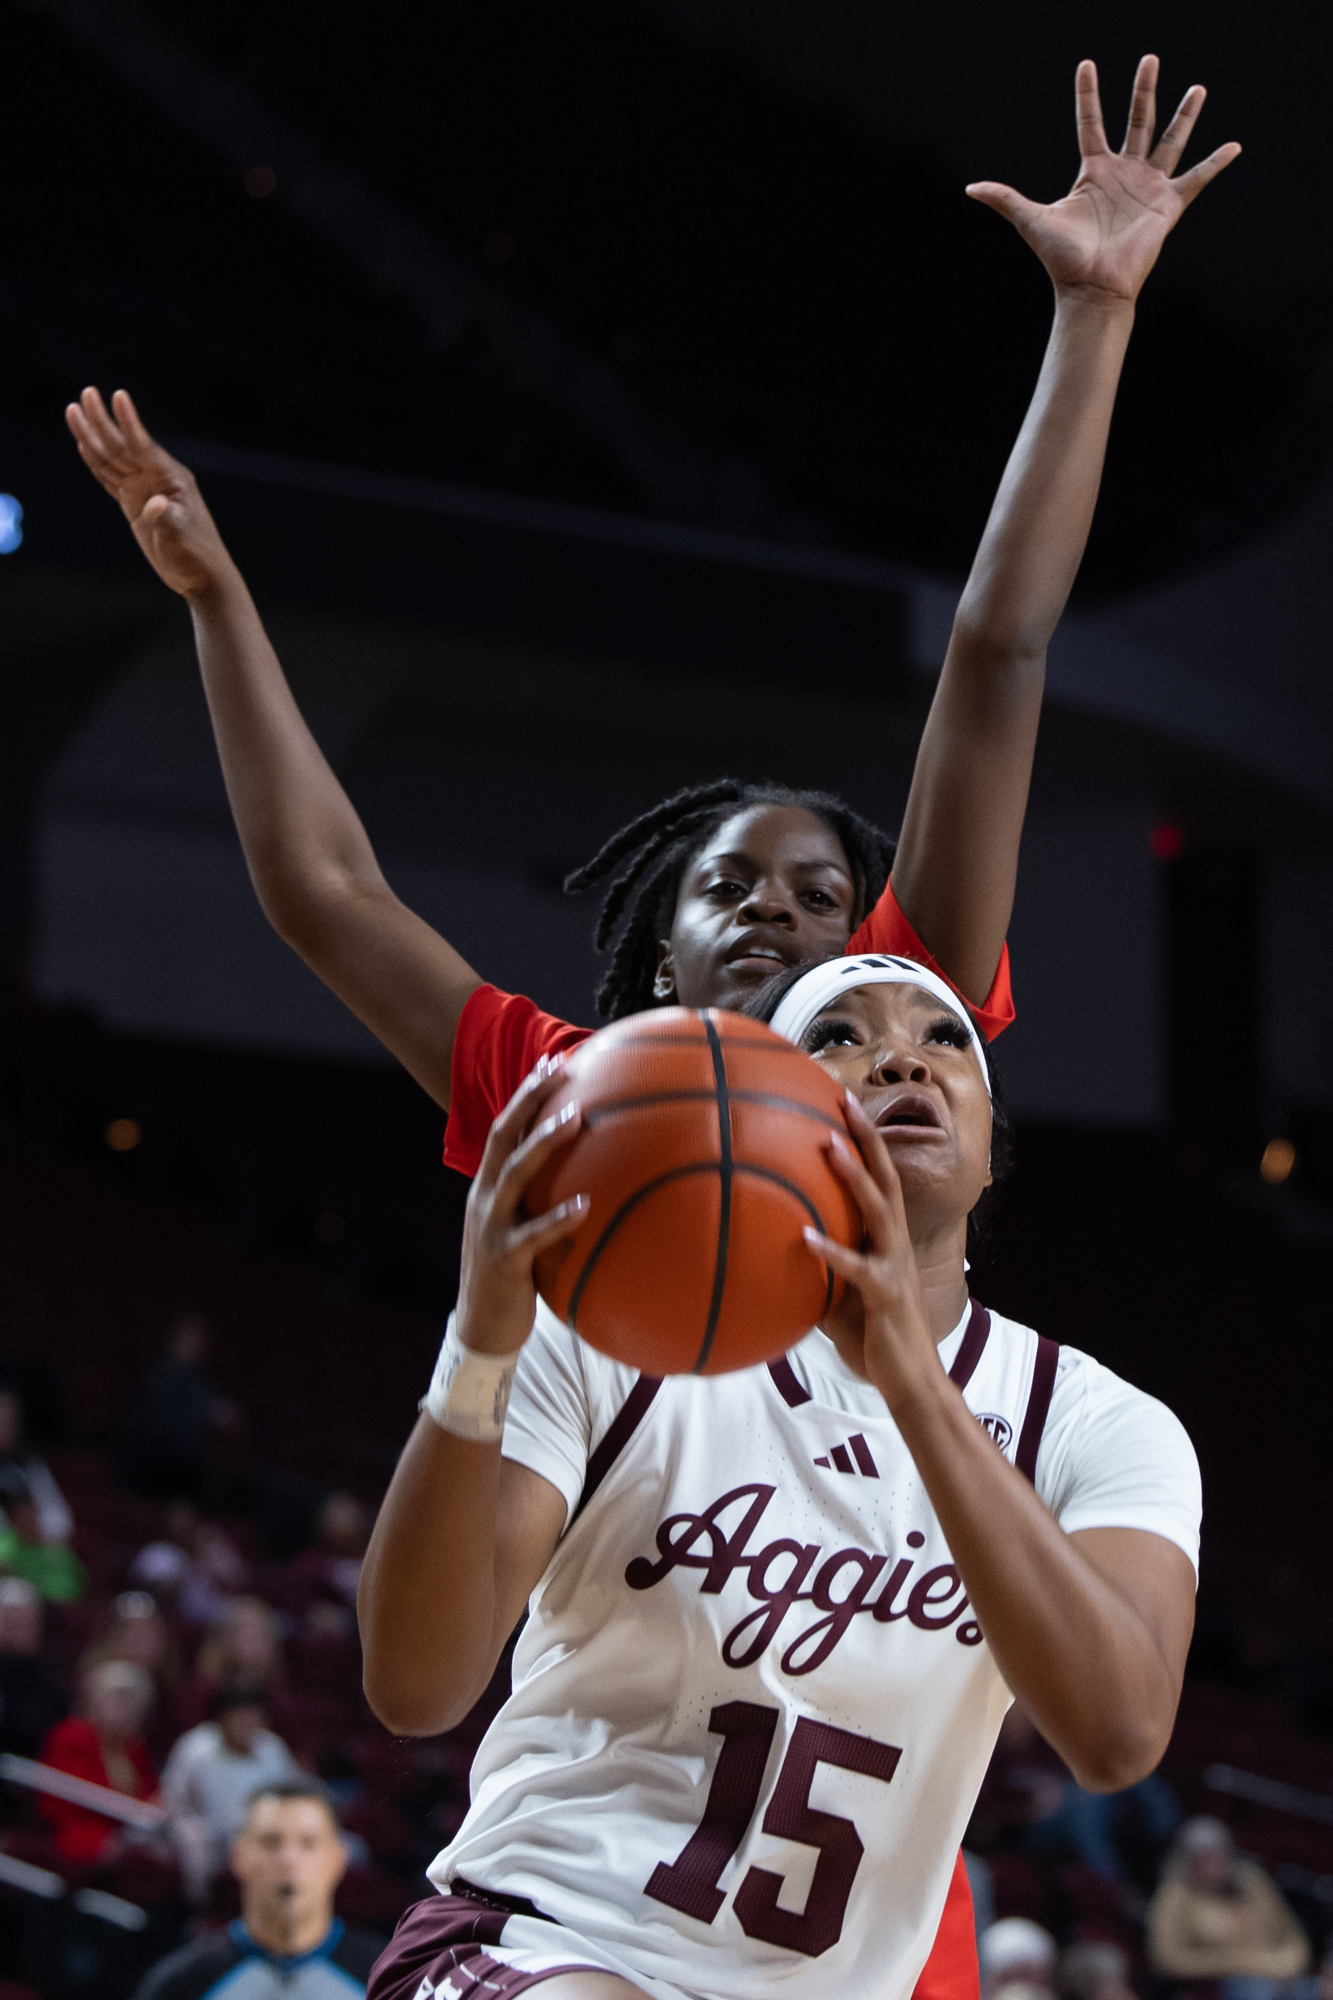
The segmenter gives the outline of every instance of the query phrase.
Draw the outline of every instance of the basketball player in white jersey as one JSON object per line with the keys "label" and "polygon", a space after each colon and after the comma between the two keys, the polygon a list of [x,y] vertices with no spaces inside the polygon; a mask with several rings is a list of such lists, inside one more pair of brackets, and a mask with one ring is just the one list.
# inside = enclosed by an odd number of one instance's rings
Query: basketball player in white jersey
{"label": "basketball player in white jersey", "polygon": [[970,1301],[964,1263],[968,1217],[989,1181],[993,1123],[985,1046],[945,982],[910,960],[842,956],[783,980],[772,1025],[845,1082],[856,1149],[832,1132],[829,1149],[866,1219],[859,1253],[809,1234],[810,1249],[849,1282],[844,1306],[779,1363],[718,1378],[651,1381],[589,1349],[534,1300],[534,1255],[588,1220],[584,1199],[526,1222],[522,1191],[580,1119],[542,1119],[553,1078],[537,1074],[495,1123],[469,1203],[460,1298],[420,1420],[391,1484],[365,1565],[360,1606],[369,1698],[389,1728],[414,1734],[447,1727],[470,1708],[525,1607],[510,1696],[477,1755],[469,1816],[430,1872],[440,1894],[409,1911],[371,1980],[368,2000],[467,2000],[547,1984],[542,2000],[742,2000],[777,1992],[812,2000],[907,2000],[933,1941],[959,1842],[1011,1696],[1018,1696],[1084,1787],[1119,1790],[1155,1767],[1170,1737],[1192,1625],[1200,1504],[1197,1461],[1175,1417],[1096,1363]]}

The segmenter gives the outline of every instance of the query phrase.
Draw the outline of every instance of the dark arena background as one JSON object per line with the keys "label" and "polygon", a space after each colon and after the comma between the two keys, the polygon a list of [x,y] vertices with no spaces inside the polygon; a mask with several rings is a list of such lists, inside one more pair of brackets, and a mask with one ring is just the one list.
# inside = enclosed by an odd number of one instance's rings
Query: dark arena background
{"label": "dark arena background", "polygon": [[[1004,1739],[968,1838],[995,1915],[1033,1918],[1062,1946],[1112,1942],[1142,2000],[1176,1990],[1146,1960],[1142,1917],[1179,1816],[1214,1814],[1279,1884],[1321,1962],[1333,1925],[1333,1314],[1333,467],[1333,236],[1327,222],[1324,11],[1307,4],[914,8],[872,0],[519,0],[347,10],[309,0],[3,0],[4,227],[0,295],[0,1471],[37,1451],[72,1509],[76,1584],[14,1639],[0,1583],[0,1753],[30,1757],[72,1703],[87,1656],[142,1658],[157,1679],[153,1759],[207,1710],[209,1625],[256,1598],[274,1728],[334,1789],[354,1850],[339,1909],[387,1934],[464,1810],[470,1754],[493,1703],[446,1738],[395,1741],[366,1707],[346,1582],[424,1389],[454,1291],[466,1184],[441,1166],[442,1115],[265,925],[232,830],[182,603],[159,585],[72,448],[62,410],[86,383],[130,387],[149,426],[192,467],[257,598],[310,723],[363,816],[392,885],[493,981],[591,1021],[591,907],[561,896],[562,875],[667,790],[723,772],[828,787],[895,827],[959,590],[1035,377],[1049,319],[1049,283],[1008,226],[961,191],[986,176],[1050,201],[1074,175],[1073,65],[1095,55],[1115,132],[1141,50],[1161,53],[1164,110],[1196,79],[1210,86],[1199,151],[1238,136],[1246,152],[1171,240],[1141,302],[1089,553],[1054,644],[1011,940],[1018,1019],[997,1050],[1017,1125],[1017,1164],[972,1277],[983,1301],[1095,1355],[1177,1411],[1201,1457],[1206,1507],[1198,1627],[1163,1786],[1087,1818],[1043,1745]],[[0,1999],[128,1996],[154,1958],[239,1907],[225,1872],[201,1908],[149,1848],[83,1869],[58,1857],[34,1791],[0,1761]],[[184,1471],[163,1470],[144,1413],[178,1390]],[[167,1341],[189,1361],[163,1390]]]}

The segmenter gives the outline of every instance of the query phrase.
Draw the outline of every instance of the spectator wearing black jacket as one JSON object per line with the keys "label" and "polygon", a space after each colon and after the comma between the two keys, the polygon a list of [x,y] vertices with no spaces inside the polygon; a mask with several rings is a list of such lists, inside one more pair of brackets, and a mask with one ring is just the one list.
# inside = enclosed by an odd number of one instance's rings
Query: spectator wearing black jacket
{"label": "spectator wearing black jacket", "polygon": [[36,1758],[48,1733],[69,1708],[68,1694],[43,1651],[44,1605],[33,1584],[15,1576],[0,1577],[0,1751]]}
{"label": "spectator wearing black jacket", "polygon": [[245,2000],[349,2000],[349,1987],[362,1992],[385,1941],[368,1933],[345,1928],[334,1914],[334,1897],[347,1865],[347,1852],[331,1799],[316,1781],[302,1781],[263,1787],[252,1796],[244,1826],[231,1847],[231,1867],[240,1884],[242,1916],[224,1931],[207,1933],[161,1961],[140,1985],[134,2000],[208,2000],[243,1974]]}

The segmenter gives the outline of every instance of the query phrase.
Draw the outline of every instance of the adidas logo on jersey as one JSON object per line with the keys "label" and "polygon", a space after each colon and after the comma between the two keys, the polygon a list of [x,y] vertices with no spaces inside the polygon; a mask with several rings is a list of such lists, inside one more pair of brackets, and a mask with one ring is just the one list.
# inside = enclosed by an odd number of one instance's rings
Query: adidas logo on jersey
{"label": "adidas logo on jersey", "polygon": [[833,1445],[828,1454],[814,1459],[814,1464],[818,1467],[835,1470],[840,1473],[854,1475],[859,1474],[868,1478],[879,1478],[877,1466],[863,1435],[858,1433],[850,1437],[846,1444]]}

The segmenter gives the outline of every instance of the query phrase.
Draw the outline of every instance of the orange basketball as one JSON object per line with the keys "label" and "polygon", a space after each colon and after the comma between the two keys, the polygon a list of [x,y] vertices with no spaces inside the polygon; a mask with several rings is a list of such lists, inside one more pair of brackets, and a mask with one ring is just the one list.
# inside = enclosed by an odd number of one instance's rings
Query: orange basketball
{"label": "orange basketball", "polygon": [[583,1107],[583,1128],[528,1190],[527,1211],[538,1215],[582,1190],[591,1196],[591,1211],[573,1238],[544,1253],[536,1265],[539,1291],[553,1311],[600,1351],[653,1375],[726,1372],[777,1358],[824,1316],[841,1285],[807,1250],[801,1230],[809,1224],[850,1247],[863,1238],[862,1218],[826,1157],[830,1126],[846,1131],[841,1091],[814,1061],[765,1026],[733,1013],[672,1008],[629,1018],[597,1034],[571,1054],[548,1114],[573,1099]]}

